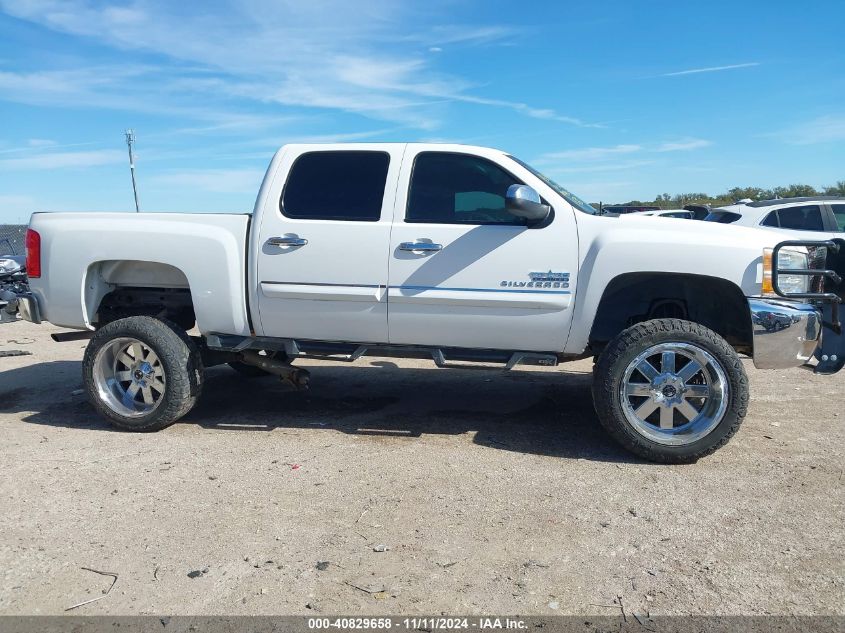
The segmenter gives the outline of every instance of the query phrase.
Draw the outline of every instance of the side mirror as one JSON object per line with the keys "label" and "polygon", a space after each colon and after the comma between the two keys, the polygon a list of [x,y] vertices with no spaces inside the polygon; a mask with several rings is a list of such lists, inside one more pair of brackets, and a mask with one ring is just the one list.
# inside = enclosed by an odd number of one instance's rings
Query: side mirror
{"label": "side mirror", "polygon": [[529,224],[537,224],[542,222],[547,219],[551,211],[548,205],[542,204],[538,192],[529,186],[525,185],[514,184],[509,187],[506,194],[506,210],[513,215],[527,219]]}

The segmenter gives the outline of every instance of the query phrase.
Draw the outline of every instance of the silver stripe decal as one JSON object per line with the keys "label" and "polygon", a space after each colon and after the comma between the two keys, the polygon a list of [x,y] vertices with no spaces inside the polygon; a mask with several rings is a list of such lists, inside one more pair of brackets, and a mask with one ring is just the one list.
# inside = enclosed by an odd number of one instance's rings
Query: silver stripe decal
{"label": "silver stripe decal", "polygon": [[389,287],[389,289],[410,290],[436,290],[462,292],[482,292],[505,293],[534,294],[567,295],[571,294],[571,291],[557,290],[548,291],[544,290],[518,289],[507,289],[499,288],[495,289],[473,288],[456,288],[433,286],[404,286],[397,286]]}
{"label": "silver stripe decal", "polygon": [[317,287],[336,287],[359,288],[386,288],[386,285],[356,284],[347,284],[325,283],[301,282],[291,282],[269,281],[263,281],[259,283],[279,285],[316,286]]}
{"label": "silver stripe decal", "polygon": [[461,288],[430,286],[419,286],[413,285],[391,286],[363,284],[338,284],[326,283],[292,282],[264,281],[262,283],[278,285],[293,285],[323,287],[354,288],[382,288],[402,290],[416,290],[420,291],[435,290],[458,292],[477,292],[500,293],[533,294],[566,295],[570,295],[572,291],[564,290],[545,290],[523,289],[501,288],[490,289],[484,288]]}

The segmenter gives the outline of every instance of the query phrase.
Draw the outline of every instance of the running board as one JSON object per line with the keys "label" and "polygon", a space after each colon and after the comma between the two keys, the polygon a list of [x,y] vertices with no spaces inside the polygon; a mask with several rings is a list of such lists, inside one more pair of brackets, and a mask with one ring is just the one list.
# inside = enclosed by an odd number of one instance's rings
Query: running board
{"label": "running board", "polygon": [[551,367],[560,364],[557,354],[523,351],[488,350],[465,348],[443,348],[407,345],[355,344],[336,342],[303,341],[266,337],[244,337],[232,335],[211,334],[206,337],[206,344],[210,349],[222,351],[241,352],[248,350],[264,350],[284,352],[290,360],[305,359],[351,363],[365,356],[408,358],[431,358],[438,368],[466,368],[471,365],[457,363],[495,363],[504,365],[504,370],[510,370],[519,365],[527,365]]}

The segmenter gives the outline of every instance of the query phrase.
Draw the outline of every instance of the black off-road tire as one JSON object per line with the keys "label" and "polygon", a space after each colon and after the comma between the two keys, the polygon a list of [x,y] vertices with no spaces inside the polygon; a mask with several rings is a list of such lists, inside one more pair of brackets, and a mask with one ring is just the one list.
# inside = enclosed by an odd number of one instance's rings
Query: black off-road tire
{"label": "black off-road tire", "polygon": [[[747,412],[749,393],[748,379],[741,361],[734,349],[720,335],[699,324],[681,319],[656,319],[637,324],[623,331],[606,346],[599,357],[594,369],[593,396],[594,406],[601,424],[614,439],[631,452],[652,461],[671,464],[692,463],[724,446],[737,431]],[[623,411],[620,390],[626,368],[642,352],[655,345],[672,342],[691,343],[704,349],[712,355],[721,366],[726,375],[729,388],[727,408],[722,419],[709,434],[690,444],[677,446],[660,444],[649,439],[635,430],[628,421]]]}
{"label": "black off-road tire", "polygon": [[[84,386],[90,401],[97,411],[117,427],[126,430],[145,432],[163,429],[188,413],[195,404],[201,393],[204,376],[204,370],[200,353],[195,343],[182,328],[171,322],[147,316],[134,316],[111,322],[99,329],[91,339],[86,349],[82,365]],[[95,383],[94,365],[97,352],[111,341],[123,337],[134,338],[149,346],[160,358],[166,380],[165,392],[160,396],[163,400],[156,408],[146,415],[135,417],[124,416],[113,410],[101,398]]]}

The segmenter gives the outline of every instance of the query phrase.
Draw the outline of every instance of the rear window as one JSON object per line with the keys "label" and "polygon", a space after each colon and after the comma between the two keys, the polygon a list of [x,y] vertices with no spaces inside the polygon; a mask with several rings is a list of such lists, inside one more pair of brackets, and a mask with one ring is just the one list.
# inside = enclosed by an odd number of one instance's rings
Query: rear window
{"label": "rear window", "polygon": [[289,173],[280,204],[280,209],[284,215],[291,218],[318,220],[376,221],[380,219],[390,155],[384,152],[366,151],[319,151],[306,153],[297,158]]}
{"label": "rear window", "polygon": [[713,210],[703,219],[705,221],[728,224],[735,222],[741,218],[742,215],[728,211]]}

